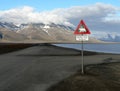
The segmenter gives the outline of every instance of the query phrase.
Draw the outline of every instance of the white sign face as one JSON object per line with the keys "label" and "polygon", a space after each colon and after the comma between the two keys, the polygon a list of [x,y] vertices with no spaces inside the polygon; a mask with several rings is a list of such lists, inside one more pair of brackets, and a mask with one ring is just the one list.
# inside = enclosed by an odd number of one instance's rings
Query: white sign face
{"label": "white sign face", "polygon": [[85,35],[76,35],[76,40],[79,41],[88,41],[89,39],[88,35],[87,34]]}

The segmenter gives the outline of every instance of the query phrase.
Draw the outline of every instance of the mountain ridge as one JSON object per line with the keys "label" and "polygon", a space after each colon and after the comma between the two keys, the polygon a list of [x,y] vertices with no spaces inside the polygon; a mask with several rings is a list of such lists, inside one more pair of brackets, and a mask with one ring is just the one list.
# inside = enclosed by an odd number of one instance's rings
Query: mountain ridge
{"label": "mountain ridge", "polygon": [[111,33],[105,32],[107,33],[101,33],[92,35],[92,37],[95,37],[96,39],[108,42],[120,42],[120,34],[115,33]]}
{"label": "mountain ridge", "polygon": [[[50,23],[52,24],[35,23],[21,24],[19,26],[12,23],[8,24],[9,23],[0,23],[1,24],[0,27],[0,39],[3,40],[3,39],[8,41],[17,42],[32,42],[30,43],[35,42],[58,42],[63,43],[61,42],[66,43],[78,43],[81,41],[76,41],[75,37],[74,33],[73,35],[74,29],[72,27],[59,24]],[[95,43],[98,42],[96,43],[102,42],[103,44],[103,42],[94,38],[90,38],[89,42],[91,43]]]}

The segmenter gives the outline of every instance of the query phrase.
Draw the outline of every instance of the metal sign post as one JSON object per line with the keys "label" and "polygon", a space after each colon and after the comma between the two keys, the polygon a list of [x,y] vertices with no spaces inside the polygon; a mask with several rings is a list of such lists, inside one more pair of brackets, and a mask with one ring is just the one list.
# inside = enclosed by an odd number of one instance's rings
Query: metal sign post
{"label": "metal sign post", "polygon": [[[81,52],[81,56],[82,60],[81,63],[82,61],[81,65],[82,69],[81,67],[82,72],[81,70],[82,74],[84,74],[84,50],[83,39],[82,41]],[[82,34],[82,36],[83,36],[83,35]]]}
{"label": "metal sign post", "polygon": [[81,41],[82,43],[81,50],[81,74],[84,74],[84,43],[82,42],[87,41],[89,40],[88,34],[90,34],[90,32],[85,23],[83,20],[81,20],[76,29],[74,33],[76,35],[76,39],[77,41]]}
{"label": "metal sign post", "polygon": [[81,73],[84,74],[84,41],[88,41],[89,39],[88,35],[86,34],[83,35],[82,33],[81,35],[77,35],[76,38],[77,41],[81,41]]}

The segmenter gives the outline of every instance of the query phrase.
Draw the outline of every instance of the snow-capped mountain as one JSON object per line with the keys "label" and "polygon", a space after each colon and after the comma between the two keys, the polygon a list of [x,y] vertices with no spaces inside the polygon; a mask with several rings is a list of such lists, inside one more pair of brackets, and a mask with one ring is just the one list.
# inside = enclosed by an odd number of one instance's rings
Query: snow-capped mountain
{"label": "snow-capped mountain", "polygon": [[19,27],[12,23],[2,22],[0,22],[0,28],[6,28],[12,30],[18,30],[19,28]]}
{"label": "snow-capped mountain", "polygon": [[[33,40],[48,41],[63,40],[75,40],[72,38],[73,36],[71,31],[74,29],[72,27],[58,24],[51,23],[51,24],[35,23],[24,24],[20,24],[19,26],[12,23],[5,23],[7,22],[3,23],[1,21],[0,26],[0,39],[4,39],[11,40],[11,37],[13,40],[17,40],[17,38],[21,40]],[[16,36],[16,38],[13,38],[14,37]],[[7,37],[10,36],[9,38]]]}
{"label": "snow-capped mountain", "polygon": [[[36,41],[39,42],[51,42],[49,41],[54,42],[63,42],[67,43],[66,42],[70,43],[74,42],[72,43],[76,42],[76,39],[74,33],[73,35],[74,30],[71,26],[67,26],[58,24],[50,23],[52,24],[36,23],[20,24],[19,26],[15,24],[11,23],[0,23],[0,41],[2,40],[13,41],[17,41],[32,42]],[[89,42],[92,43],[100,42],[102,41],[95,39],[97,38],[90,38]]]}
{"label": "snow-capped mountain", "polygon": [[103,41],[114,42],[120,42],[120,34],[115,33],[113,32],[114,33],[102,32],[98,32],[100,33],[95,33],[91,35],[91,36]]}
{"label": "snow-capped mountain", "polygon": [[6,28],[12,30],[21,30],[27,27],[29,27],[29,25],[31,25],[36,28],[44,28],[46,26],[53,27],[62,28],[66,30],[73,30],[73,28],[72,27],[59,24],[55,24],[53,23],[49,24],[39,23],[32,23],[24,24],[20,24],[19,26],[13,23],[4,22],[0,22],[0,27],[2,28]]}
{"label": "snow-capped mountain", "polygon": [[[73,30],[73,28],[72,27],[59,24],[55,24],[53,23],[49,24],[39,23],[32,23],[28,24],[21,24],[19,27],[21,30],[30,26],[31,25],[35,28],[48,28],[49,27],[50,28],[56,27],[57,28],[61,28],[65,30]],[[46,26],[47,26],[47,27],[46,27]]]}
{"label": "snow-capped mountain", "polygon": [[69,40],[69,41],[71,40],[76,40],[74,39],[73,39],[73,35],[72,31],[73,33],[73,28],[72,28],[68,26],[61,25],[52,23],[50,24],[36,23],[32,23],[34,24],[22,24],[21,23],[20,28],[17,32],[17,33],[22,34],[28,36],[29,39],[40,40],[45,41],[49,41],[47,40],[51,41],[60,40],[58,41],[63,40]]}
{"label": "snow-capped mountain", "polygon": [[107,37],[105,38],[101,38],[101,40],[106,41],[116,42],[120,42],[120,36],[118,35],[107,34]]}

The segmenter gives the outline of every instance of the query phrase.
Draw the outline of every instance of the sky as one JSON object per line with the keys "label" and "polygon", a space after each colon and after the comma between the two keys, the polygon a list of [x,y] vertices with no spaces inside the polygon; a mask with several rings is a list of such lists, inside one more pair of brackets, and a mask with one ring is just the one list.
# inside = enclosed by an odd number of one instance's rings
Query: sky
{"label": "sky", "polygon": [[116,6],[120,6],[120,0],[0,0],[0,10],[5,10],[18,7],[26,6],[30,6],[35,8],[40,11],[45,10],[50,10],[58,8],[68,8],[74,6],[89,5],[96,4],[94,3],[99,2],[107,4],[111,4]]}
{"label": "sky", "polygon": [[41,22],[47,24],[52,22],[58,24],[62,24],[71,26],[76,27],[80,20],[83,19],[85,19],[84,20],[90,29],[91,30],[95,32],[93,33],[98,33],[99,35],[99,32],[104,33],[110,32],[113,33],[117,33],[118,35],[118,31],[120,34],[120,0],[0,0],[0,22],[12,22],[16,24],[25,23],[31,23],[29,22],[37,23]]}

